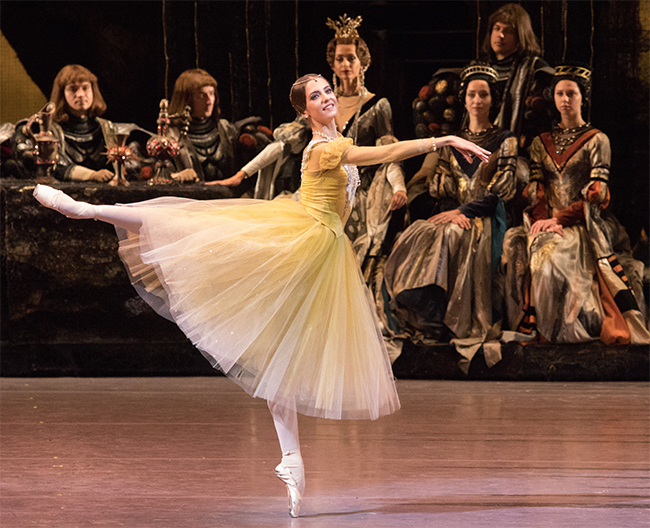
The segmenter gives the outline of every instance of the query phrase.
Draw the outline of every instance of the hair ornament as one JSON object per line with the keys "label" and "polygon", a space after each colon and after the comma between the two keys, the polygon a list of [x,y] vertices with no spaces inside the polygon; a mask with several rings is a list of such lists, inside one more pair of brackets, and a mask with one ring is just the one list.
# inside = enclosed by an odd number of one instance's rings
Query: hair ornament
{"label": "hair ornament", "polygon": [[355,28],[359,27],[362,21],[362,17],[358,16],[354,19],[349,18],[346,13],[342,16],[339,16],[340,21],[333,21],[328,17],[326,25],[335,31],[335,38],[357,38],[360,36]]}
{"label": "hair ornament", "polygon": [[562,65],[555,68],[555,77],[565,76],[576,77],[582,79],[585,83],[590,83],[591,79],[592,72],[588,68],[580,66]]}
{"label": "hair ornament", "polygon": [[[300,78],[293,83],[292,86],[291,91],[295,87],[300,85],[305,84],[317,78],[323,78],[322,75],[318,74],[309,74]],[[313,75],[309,78],[308,75]]]}
{"label": "hair ornament", "polygon": [[498,75],[497,71],[493,68],[487,65],[481,64],[474,64],[476,65],[471,65],[465,68],[460,74],[461,82],[466,82],[469,77],[476,75],[480,75],[488,77],[492,82],[496,83],[498,80]]}
{"label": "hair ornament", "polygon": [[553,90],[556,84],[562,80],[572,80],[582,87],[583,91],[583,98],[588,102],[591,98],[591,83],[592,71],[587,67],[579,65],[564,65],[555,66],[555,72],[551,86]]}

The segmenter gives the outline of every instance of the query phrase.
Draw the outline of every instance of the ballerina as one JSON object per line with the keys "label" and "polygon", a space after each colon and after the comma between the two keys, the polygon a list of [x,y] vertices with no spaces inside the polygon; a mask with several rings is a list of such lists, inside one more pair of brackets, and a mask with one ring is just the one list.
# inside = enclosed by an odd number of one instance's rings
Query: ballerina
{"label": "ballerina", "polygon": [[[371,51],[358,30],[363,18],[359,16],[351,18],[344,14],[337,22],[328,18],[327,25],[336,32],[326,47],[326,59],[333,73],[333,87],[338,101],[337,129],[343,136],[351,138],[356,146],[373,146],[394,141],[394,133],[391,104],[387,98],[369,90],[365,83],[365,75],[371,64]],[[399,164],[387,165],[367,165],[359,168],[360,185],[356,192],[351,214],[344,227],[346,235],[350,238],[359,263],[368,283],[375,270],[376,263],[385,250],[382,246],[386,242],[389,246],[393,235],[388,235],[393,213],[403,207],[407,201],[403,170]],[[273,133],[275,140],[231,178],[206,183],[233,187],[241,184],[246,179],[261,171],[261,182],[256,185],[255,197],[272,199],[281,187],[292,192],[297,188],[293,178],[286,178],[282,184],[275,186],[276,178],[288,176],[298,164],[293,161],[304,149],[311,138],[310,125],[299,115],[294,121],[280,125]],[[287,188],[287,179],[292,182]]]}
{"label": "ballerina", "polygon": [[337,100],[329,83],[320,75],[312,74],[300,78],[291,88],[291,104],[311,125],[313,136],[303,155],[301,203],[288,199],[271,201],[244,199],[199,201],[181,198],[165,197],[129,205],[112,206],[81,203],[49,187],[38,185],[33,194],[44,205],[73,218],[92,218],[114,224],[120,240],[120,255],[137,291],[158,313],[176,322],[207,359],[250,394],[267,400],[282,451],[282,459],[274,472],[287,486],[290,516],[298,516],[305,488],[304,466],[300,451],[297,413],[331,419],[375,419],[396,411],[400,405],[374,306],[343,228],[359,180],[355,164],[372,164],[401,160],[449,144],[467,156],[487,160],[490,153],[468,141],[453,136],[407,141],[379,147],[355,147],[350,139],[336,135]]}

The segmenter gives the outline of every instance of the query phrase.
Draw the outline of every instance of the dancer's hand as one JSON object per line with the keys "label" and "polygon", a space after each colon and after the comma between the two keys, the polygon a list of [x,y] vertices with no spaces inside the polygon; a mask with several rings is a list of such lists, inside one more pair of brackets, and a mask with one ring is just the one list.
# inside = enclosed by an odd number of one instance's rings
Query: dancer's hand
{"label": "dancer's hand", "polygon": [[92,172],[89,179],[101,182],[105,182],[111,180],[115,176],[114,173],[107,169],[100,169]]}
{"label": "dancer's hand", "polygon": [[436,140],[441,143],[443,139],[448,140],[445,143],[453,147],[464,156],[464,157],[469,163],[473,163],[473,155],[477,156],[482,162],[487,162],[491,153],[491,152],[480,147],[472,142],[456,136],[445,136],[442,138]]}
{"label": "dancer's hand", "polygon": [[436,224],[452,223],[461,227],[464,229],[471,229],[471,224],[470,219],[461,213],[459,209],[455,209],[440,213],[429,218],[427,221],[431,223]]}
{"label": "dancer's hand", "polygon": [[231,187],[235,187],[239,185],[247,175],[242,169],[234,175],[229,178],[222,180],[218,180],[207,182],[206,181],[206,185],[221,185]]}
{"label": "dancer's hand", "polygon": [[198,182],[198,177],[194,169],[188,168],[176,173],[172,173],[171,178],[182,183],[191,182]]}
{"label": "dancer's hand", "polygon": [[532,226],[530,230],[530,234],[535,234],[543,232],[552,232],[564,237],[564,231],[562,225],[560,225],[556,218],[552,217],[554,218],[540,220],[536,221]]}
{"label": "dancer's hand", "polygon": [[391,200],[390,209],[392,211],[399,209],[405,205],[407,201],[407,195],[405,191],[395,191]]}

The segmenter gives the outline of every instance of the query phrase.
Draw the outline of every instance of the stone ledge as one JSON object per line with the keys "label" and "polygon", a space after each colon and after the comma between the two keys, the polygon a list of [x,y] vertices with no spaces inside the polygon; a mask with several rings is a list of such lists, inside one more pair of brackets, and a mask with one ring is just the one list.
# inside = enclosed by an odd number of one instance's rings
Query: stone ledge
{"label": "stone ledge", "polygon": [[[397,379],[475,380],[496,381],[650,381],[650,349],[644,345],[608,346],[598,343],[571,345],[531,345],[507,344],[502,348],[503,360],[489,369],[480,353],[474,359],[466,376],[458,366],[459,356],[451,345],[419,346],[406,343],[402,354],[392,366]],[[181,335],[173,339],[159,342],[111,341],[92,343],[1,343],[0,372],[3,377],[114,376],[201,376],[219,375],[192,344]]]}
{"label": "stone ledge", "polygon": [[502,360],[489,369],[481,352],[473,358],[467,375],[460,370],[457,363],[461,357],[451,345],[422,346],[406,342],[402,354],[393,365],[394,374],[399,379],[437,379],[460,380],[464,379],[506,381],[650,381],[650,348],[646,345],[629,345],[609,346],[596,342],[576,344],[527,344],[507,343],[502,348]]}
{"label": "stone ledge", "polygon": [[[32,195],[36,181],[0,180],[0,202],[2,213],[0,219],[2,268],[1,275],[2,341],[8,344],[31,342],[42,343],[69,343],[98,342],[114,339],[127,340],[134,337],[144,342],[174,339],[176,327],[156,315],[137,295],[117,254],[118,243],[114,228],[109,224],[87,220],[71,220],[38,204]],[[56,183],[56,187],[81,200],[96,204],[126,203],[171,195],[200,199],[216,199],[233,197],[230,189],[218,186],[190,185],[150,186],[137,182],[128,187],[112,187],[106,184]]]}

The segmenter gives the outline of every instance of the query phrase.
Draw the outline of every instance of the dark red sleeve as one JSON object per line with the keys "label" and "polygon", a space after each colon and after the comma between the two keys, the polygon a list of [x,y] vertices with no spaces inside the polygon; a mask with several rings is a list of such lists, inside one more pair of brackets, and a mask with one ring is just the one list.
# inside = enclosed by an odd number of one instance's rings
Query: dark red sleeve
{"label": "dark red sleeve", "polygon": [[[531,218],[533,222],[540,220],[549,218],[547,205],[545,195],[544,189],[544,185],[540,182],[538,182],[537,187],[535,205],[530,209],[528,213]],[[529,199],[528,193],[529,189],[528,187],[524,192],[524,197]]]}
{"label": "dark red sleeve", "polygon": [[568,208],[555,214],[555,218],[562,227],[568,227],[574,225],[580,221],[584,219],[584,205],[582,200],[579,200],[570,205]]}
{"label": "dark red sleeve", "polygon": [[603,197],[603,185],[600,181],[596,181],[590,185],[587,191],[586,196],[587,201],[592,202],[597,204],[600,209],[604,209],[607,208],[610,202],[610,193],[608,185],[605,189],[605,193]]}

